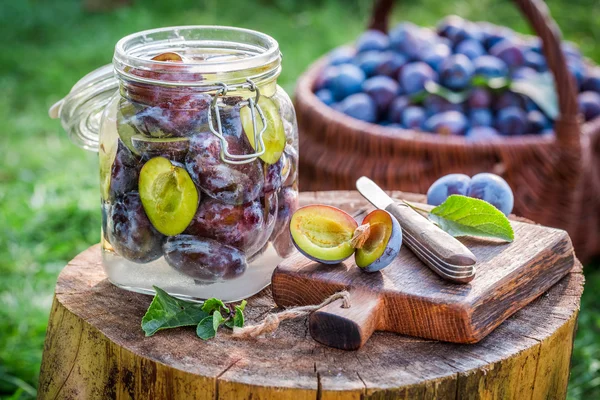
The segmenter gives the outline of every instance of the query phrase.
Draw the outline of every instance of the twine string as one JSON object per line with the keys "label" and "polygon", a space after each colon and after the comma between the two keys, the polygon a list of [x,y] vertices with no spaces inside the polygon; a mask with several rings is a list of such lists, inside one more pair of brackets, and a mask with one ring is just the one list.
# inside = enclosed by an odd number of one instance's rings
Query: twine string
{"label": "twine string", "polygon": [[305,316],[339,299],[343,300],[342,308],[351,308],[349,291],[343,290],[332,295],[327,298],[321,303],[317,305],[312,305],[296,307],[284,310],[278,313],[273,313],[266,316],[263,321],[255,325],[249,325],[241,328],[236,326],[233,331],[232,337],[237,338],[255,338],[263,334],[274,332],[279,326],[282,321],[293,319]]}

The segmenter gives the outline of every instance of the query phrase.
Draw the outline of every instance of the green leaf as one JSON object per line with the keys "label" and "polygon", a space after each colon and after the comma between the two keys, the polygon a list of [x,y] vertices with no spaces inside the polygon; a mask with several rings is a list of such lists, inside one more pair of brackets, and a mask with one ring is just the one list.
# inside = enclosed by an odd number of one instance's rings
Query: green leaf
{"label": "green leaf", "polygon": [[225,324],[228,328],[232,329],[235,327],[243,327],[245,322],[245,320],[243,312],[247,303],[244,299],[241,304],[235,306],[235,313],[233,317],[228,319],[225,323]]}
{"label": "green leaf", "polygon": [[527,80],[513,80],[509,87],[511,91],[522,94],[528,97],[538,105],[547,116],[553,120],[555,120],[559,113],[557,96],[553,76],[549,71],[545,73],[538,73],[532,76],[528,76]]}
{"label": "green leaf", "polygon": [[217,331],[219,327],[225,320],[222,315],[219,311],[215,311],[212,316],[213,316],[213,327],[215,331]]}
{"label": "green leaf", "polygon": [[493,90],[506,89],[510,86],[511,81],[509,79],[501,77],[489,78],[485,77],[481,75],[477,75],[472,78],[471,82],[472,86],[481,87],[486,87]]}
{"label": "green leaf", "polygon": [[226,307],[224,303],[220,299],[212,298],[211,299],[207,299],[204,303],[202,307],[202,310],[209,314],[213,312],[214,311],[218,311],[222,309],[226,309]]}
{"label": "green leaf", "polygon": [[440,226],[440,228],[453,236],[473,236],[497,238],[511,242],[514,238],[514,233],[509,221],[504,214],[492,205],[482,200],[459,195],[451,195],[440,205],[432,209],[429,214],[429,219]]}
{"label": "green leaf", "polygon": [[434,81],[430,80],[425,83],[425,89],[428,93],[437,95],[447,100],[451,103],[456,104],[464,102],[469,96],[471,90],[467,90],[460,92],[455,92],[445,87],[440,85]]}
{"label": "green leaf", "polygon": [[204,312],[201,304],[181,300],[171,296],[167,292],[155,286],[153,287],[156,294],[142,320],[141,326],[144,331],[146,336],[151,336],[159,330],[184,326],[196,325],[204,318],[208,316],[208,313]]}
{"label": "green leaf", "polygon": [[213,324],[213,316],[207,316],[200,321],[197,326],[196,331],[197,336],[203,340],[207,340],[213,338],[216,334],[216,330]]}

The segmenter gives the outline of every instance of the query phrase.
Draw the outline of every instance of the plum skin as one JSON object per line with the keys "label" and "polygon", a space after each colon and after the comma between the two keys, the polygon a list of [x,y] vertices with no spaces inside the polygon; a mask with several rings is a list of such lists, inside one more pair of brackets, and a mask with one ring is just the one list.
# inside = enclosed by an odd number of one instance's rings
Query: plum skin
{"label": "plum skin", "polygon": [[293,243],[298,250],[309,259],[326,264],[337,264],[349,258],[354,252],[354,248],[350,242],[358,224],[349,214],[335,207],[323,205],[310,205],[299,208],[292,216],[289,229]]}
{"label": "plum skin", "polygon": [[510,187],[506,181],[497,175],[489,173],[481,173],[472,177],[470,183],[467,193],[467,196],[480,199],[490,203],[506,215],[510,214],[514,205],[514,196]]}
{"label": "plum skin", "polygon": [[470,177],[464,174],[449,174],[438,179],[431,185],[427,193],[427,204],[437,206],[443,203],[449,196],[454,194],[466,196],[469,189],[469,185],[471,181]]}
{"label": "plum skin", "polygon": [[[376,253],[380,253],[375,260],[370,261],[369,256],[366,252],[365,247],[356,250],[355,259],[357,265],[362,271],[369,272],[376,272],[388,266],[396,257],[399,253],[402,243],[402,231],[399,222],[388,212],[384,210],[375,210],[365,217],[363,224],[372,222],[371,220],[387,225],[387,229],[390,237],[384,238],[385,243],[381,243],[379,247],[383,249]],[[367,244],[369,243],[369,239],[367,239]],[[383,222],[378,221],[383,219]]]}
{"label": "plum skin", "polygon": [[233,279],[243,274],[247,267],[245,255],[242,251],[234,247],[222,244],[212,239],[183,234],[169,237],[164,244],[163,249],[165,259],[170,266],[184,274],[197,280],[210,282]]}
{"label": "plum skin", "polygon": [[162,245],[164,238],[152,225],[145,212],[138,192],[130,192],[114,200],[114,204],[108,209],[107,234],[108,240],[117,253],[128,260],[138,263],[147,263],[158,259],[162,254]]}

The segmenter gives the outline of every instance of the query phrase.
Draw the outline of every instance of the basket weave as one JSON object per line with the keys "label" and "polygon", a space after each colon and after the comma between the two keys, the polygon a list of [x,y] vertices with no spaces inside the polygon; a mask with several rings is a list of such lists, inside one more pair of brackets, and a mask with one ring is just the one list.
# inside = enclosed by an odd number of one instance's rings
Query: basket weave
{"label": "basket weave", "polygon": [[[326,64],[326,58],[319,59],[300,77],[296,89],[295,104],[300,132],[300,190],[354,189],[357,177],[367,175],[387,189],[424,193],[435,180],[448,173],[464,173],[470,176],[480,172],[493,172],[505,178],[513,189],[515,196],[514,213],[543,224],[568,230],[579,258],[585,260],[600,253],[600,118],[584,123],[579,113],[575,89],[560,47],[561,33],[542,0],[514,0],[541,40],[548,65],[555,78],[560,114],[554,125],[555,135],[529,135],[517,137],[506,137],[501,141],[478,143],[468,142],[462,137],[434,135],[424,132],[385,127],[356,120],[326,106],[313,94],[314,82]],[[386,31],[392,0],[379,0],[376,5],[370,28]]]}

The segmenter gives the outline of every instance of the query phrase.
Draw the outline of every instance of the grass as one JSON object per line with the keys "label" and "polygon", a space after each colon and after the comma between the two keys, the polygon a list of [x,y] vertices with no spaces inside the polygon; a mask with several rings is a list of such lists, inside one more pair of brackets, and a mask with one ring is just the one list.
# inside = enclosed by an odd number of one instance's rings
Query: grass
{"label": "grass", "polygon": [[[79,149],[71,144],[57,121],[48,119],[47,108],[68,92],[75,81],[94,68],[110,62],[115,41],[128,33],[160,26],[198,24],[234,25],[263,31],[277,38],[285,56],[281,84],[292,94],[295,80],[311,61],[335,46],[350,41],[360,33],[365,25],[369,4],[365,1],[322,1],[264,0],[260,1],[206,0],[137,1],[134,5],[103,14],[89,14],[81,9],[82,0],[57,0],[50,2],[22,0],[0,4],[0,94],[0,150],[0,277],[0,397],[16,399],[34,397],[46,326],[56,277],[67,261],[99,239],[98,176],[96,155]],[[573,360],[569,397],[573,399],[600,398],[600,299],[595,295],[600,289],[600,271],[589,267]],[[472,19],[487,19],[528,33],[527,26],[511,2],[492,0],[446,2],[441,0],[398,3],[394,20],[408,19],[420,24],[432,24],[443,15],[457,13]],[[587,56],[600,62],[600,46],[594,46],[600,39],[600,4],[594,0],[548,0],[549,5],[567,38],[579,43]]]}

